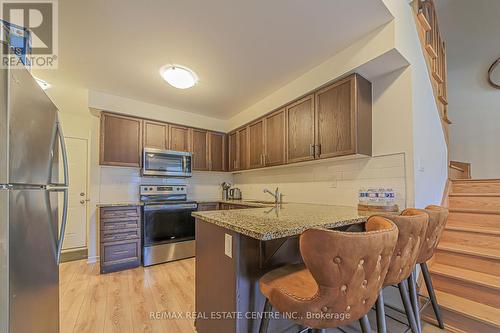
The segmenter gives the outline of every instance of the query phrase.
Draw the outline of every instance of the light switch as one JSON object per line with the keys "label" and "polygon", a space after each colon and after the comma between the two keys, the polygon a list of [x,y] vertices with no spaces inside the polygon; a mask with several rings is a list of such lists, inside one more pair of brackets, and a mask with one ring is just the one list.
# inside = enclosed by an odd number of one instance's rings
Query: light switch
{"label": "light switch", "polygon": [[232,258],[232,236],[228,234],[225,234],[225,255],[231,258]]}

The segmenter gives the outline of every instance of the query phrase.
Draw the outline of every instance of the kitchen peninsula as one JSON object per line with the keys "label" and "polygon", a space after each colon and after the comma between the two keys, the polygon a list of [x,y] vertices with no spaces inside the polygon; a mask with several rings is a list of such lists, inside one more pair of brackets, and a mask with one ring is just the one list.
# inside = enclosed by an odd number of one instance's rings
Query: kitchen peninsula
{"label": "kitchen peninsula", "polygon": [[[260,277],[267,272],[282,265],[302,262],[299,249],[299,236],[304,230],[315,227],[320,227],[340,229],[367,221],[365,216],[361,216],[356,207],[290,203],[278,205],[250,202],[246,209],[238,209],[196,212],[192,214],[196,219],[196,291],[195,310],[199,315],[195,324],[198,333],[225,332],[258,332],[260,321],[259,316],[264,304],[264,297],[260,292],[258,282]],[[290,320],[271,320],[269,331],[296,332],[297,327]],[[239,206],[246,206],[245,201],[240,201]]]}

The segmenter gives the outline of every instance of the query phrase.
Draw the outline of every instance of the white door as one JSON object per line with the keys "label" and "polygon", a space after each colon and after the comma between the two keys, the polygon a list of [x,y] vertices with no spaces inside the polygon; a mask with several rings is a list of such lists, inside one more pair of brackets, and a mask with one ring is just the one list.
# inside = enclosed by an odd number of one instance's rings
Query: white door
{"label": "white door", "polygon": [[86,139],[74,138],[65,138],[67,149],[69,178],[70,182],[69,191],[68,218],[65,233],[65,237],[63,245],[63,250],[81,249],[87,247],[87,200],[88,196],[87,191],[87,168],[88,148]]}

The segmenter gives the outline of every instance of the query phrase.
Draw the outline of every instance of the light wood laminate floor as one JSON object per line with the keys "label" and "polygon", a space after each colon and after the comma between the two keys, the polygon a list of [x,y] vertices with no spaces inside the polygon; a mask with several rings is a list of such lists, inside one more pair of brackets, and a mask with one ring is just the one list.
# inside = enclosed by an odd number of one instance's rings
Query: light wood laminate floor
{"label": "light wood laminate floor", "polygon": [[[61,264],[60,273],[60,318],[61,333],[106,333],[151,332],[186,333],[195,332],[193,320],[185,319],[150,319],[150,313],[163,311],[177,313],[194,312],[194,281],[195,259],[187,259],[146,268],[142,267],[130,270],[102,275],[99,274],[99,264],[88,264],[84,261],[75,261]],[[445,332],[429,324],[425,324],[423,333],[441,333]],[[399,328],[394,333],[402,332]]]}

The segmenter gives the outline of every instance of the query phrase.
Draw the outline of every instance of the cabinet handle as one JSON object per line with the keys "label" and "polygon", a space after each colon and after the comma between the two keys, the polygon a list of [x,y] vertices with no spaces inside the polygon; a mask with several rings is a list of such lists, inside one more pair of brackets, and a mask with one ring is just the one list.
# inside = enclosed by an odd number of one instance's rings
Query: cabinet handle
{"label": "cabinet handle", "polygon": [[314,144],[310,144],[310,156],[313,156],[314,158],[315,154],[315,146]]}
{"label": "cabinet handle", "polygon": [[112,253],[117,254],[125,254],[129,252],[130,251],[124,250],[122,251],[115,251]]}
{"label": "cabinet handle", "polygon": [[321,144],[318,144],[317,147],[317,152],[316,153],[318,157],[321,155]]}

